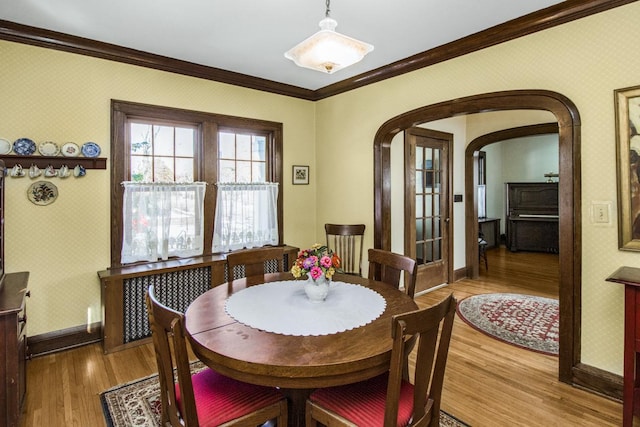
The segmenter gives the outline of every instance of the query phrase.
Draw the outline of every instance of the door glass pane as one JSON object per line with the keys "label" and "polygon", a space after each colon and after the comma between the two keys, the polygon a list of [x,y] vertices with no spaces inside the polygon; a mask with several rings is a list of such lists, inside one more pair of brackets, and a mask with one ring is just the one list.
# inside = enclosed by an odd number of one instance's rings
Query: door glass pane
{"label": "door glass pane", "polygon": [[415,177],[416,185],[415,183],[416,193],[422,193],[424,187],[423,184],[423,172],[421,171],[416,171]]}
{"label": "door glass pane", "polygon": [[424,211],[423,207],[424,201],[424,196],[418,195],[416,197],[416,218],[422,218],[424,215]]}
{"label": "door glass pane", "polygon": [[423,225],[424,221],[423,219],[416,219],[416,240],[419,241],[424,240],[424,229]]}
{"label": "door glass pane", "polygon": [[433,260],[440,260],[441,258],[441,250],[442,240],[440,239],[433,241],[434,245],[432,246],[434,247]]}
{"label": "door glass pane", "polygon": [[432,203],[433,197],[432,195],[426,195],[425,198],[425,212],[424,217],[429,217],[433,215]]}
{"label": "door glass pane", "polygon": [[423,244],[421,243],[417,243],[416,246],[416,259],[419,264],[422,264],[423,262]]}
{"label": "door glass pane", "polygon": [[425,160],[424,169],[428,170],[432,170],[433,168],[433,149],[426,148],[424,149],[425,155]]}
{"label": "door glass pane", "polygon": [[430,241],[428,244],[425,244],[425,248],[424,261],[425,264],[433,261],[432,249],[432,245]]}
{"label": "door glass pane", "polygon": [[433,233],[432,220],[430,219],[426,219],[425,222],[424,238],[425,240],[432,239],[433,237]]}
{"label": "door glass pane", "polygon": [[416,162],[415,167],[416,171],[418,171],[424,169],[424,148],[420,147],[416,147]]}
{"label": "door glass pane", "polygon": [[440,217],[434,217],[433,225],[434,233],[434,238],[438,238],[442,237],[441,232],[441,224]]}

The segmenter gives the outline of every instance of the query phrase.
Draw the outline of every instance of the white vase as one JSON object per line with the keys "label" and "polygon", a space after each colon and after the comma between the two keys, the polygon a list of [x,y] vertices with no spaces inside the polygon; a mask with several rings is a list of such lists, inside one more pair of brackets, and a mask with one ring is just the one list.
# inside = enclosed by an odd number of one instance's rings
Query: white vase
{"label": "white vase", "polygon": [[326,298],[329,292],[329,282],[324,275],[319,278],[315,280],[310,277],[304,282],[304,289],[307,296],[311,303],[319,303],[323,302]]}

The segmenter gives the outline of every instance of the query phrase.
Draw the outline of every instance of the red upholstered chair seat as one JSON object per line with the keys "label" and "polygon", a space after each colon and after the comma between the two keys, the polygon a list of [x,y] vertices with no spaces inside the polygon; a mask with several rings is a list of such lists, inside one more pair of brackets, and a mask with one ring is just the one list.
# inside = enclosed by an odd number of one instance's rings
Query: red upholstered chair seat
{"label": "red upholstered chair seat", "polygon": [[[318,389],[311,394],[310,400],[335,413],[357,425],[370,427],[383,426],[384,422],[388,378],[388,374],[384,374],[372,379],[353,384],[328,388]],[[401,386],[400,397],[398,405],[398,426],[405,426],[409,424],[413,408],[413,384],[403,381]]]}
{"label": "red upholstered chair seat", "polygon": [[[201,427],[216,426],[243,416],[275,403],[282,399],[282,395],[274,388],[258,386],[234,380],[210,369],[206,369],[192,376],[192,380],[198,420]],[[177,405],[182,409],[182,404],[178,384],[175,384]]]}

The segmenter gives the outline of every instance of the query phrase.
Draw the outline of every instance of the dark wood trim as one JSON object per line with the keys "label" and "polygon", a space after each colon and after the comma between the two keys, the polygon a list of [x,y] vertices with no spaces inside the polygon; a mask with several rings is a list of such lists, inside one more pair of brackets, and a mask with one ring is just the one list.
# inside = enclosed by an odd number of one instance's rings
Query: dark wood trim
{"label": "dark wood trim", "polygon": [[623,398],[623,377],[585,364],[579,363],[574,367],[573,371],[574,385],[616,400],[622,402]]}
{"label": "dark wood trim", "polygon": [[101,341],[101,323],[97,322],[89,325],[82,325],[66,329],[28,337],[28,348],[30,356],[34,357],[69,349],[96,342]]}
{"label": "dark wood trim", "polygon": [[[465,198],[467,202],[465,205],[465,223],[467,228],[466,235],[471,236],[478,234],[478,213],[477,209],[478,203],[475,179],[478,175],[478,164],[476,161],[476,156],[480,151],[485,146],[496,142],[525,137],[548,134],[558,134],[558,123],[549,123],[530,125],[501,130],[480,136],[470,142],[465,150]],[[467,246],[466,255],[466,264],[470,278],[477,278],[479,274],[479,261],[476,248]]]}
{"label": "dark wood trim", "polygon": [[[495,111],[530,109],[549,111],[556,116],[559,132],[559,191],[561,195],[559,207],[560,248],[559,252],[560,272],[560,333],[559,380],[570,384],[574,380],[572,369],[580,362],[581,348],[581,225],[580,118],[576,107],[567,97],[554,92],[542,90],[516,90],[483,94],[451,100],[415,109],[390,119],[379,128],[374,139],[374,248],[388,249],[391,245],[390,196],[391,177],[389,168],[391,140],[397,133],[416,125],[459,115]],[[472,227],[466,227],[465,238],[468,253],[470,244],[476,250],[477,234],[471,233]],[[468,151],[465,156],[465,166],[466,182],[473,182],[473,167],[468,164]],[[470,193],[468,187],[465,191],[469,202]]]}
{"label": "dark wood trim", "polygon": [[569,0],[563,2],[412,56],[314,91],[287,84],[188,62],[62,33],[24,25],[0,19],[0,39],[110,60],[234,85],[307,100],[316,101],[400,75],[543,30],[637,1],[637,0]]}

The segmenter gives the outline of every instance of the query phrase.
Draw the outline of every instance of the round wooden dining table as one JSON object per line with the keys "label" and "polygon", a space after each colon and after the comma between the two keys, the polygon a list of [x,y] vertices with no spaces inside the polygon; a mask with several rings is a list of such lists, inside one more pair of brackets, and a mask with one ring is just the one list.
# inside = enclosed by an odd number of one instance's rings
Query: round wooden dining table
{"label": "round wooden dining table", "polygon": [[335,275],[333,280],[365,286],[385,298],[386,306],[382,314],[366,325],[342,332],[317,336],[299,336],[268,332],[245,325],[227,314],[225,307],[226,300],[232,295],[250,286],[276,281],[293,280],[293,276],[288,273],[273,273],[232,281],[209,290],[194,300],[185,312],[186,332],[193,351],[202,362],[211,368],[227,376],[250,383],[278,387],[287,396],[289,408],[289,426],[304,426],[306,398],[316,388],[353,383],[373,377],[388,370],[390,361],[392,344],[391,333],[391,316],[418,309],[412,298],[394,287],[384,283],[350,275]]}

